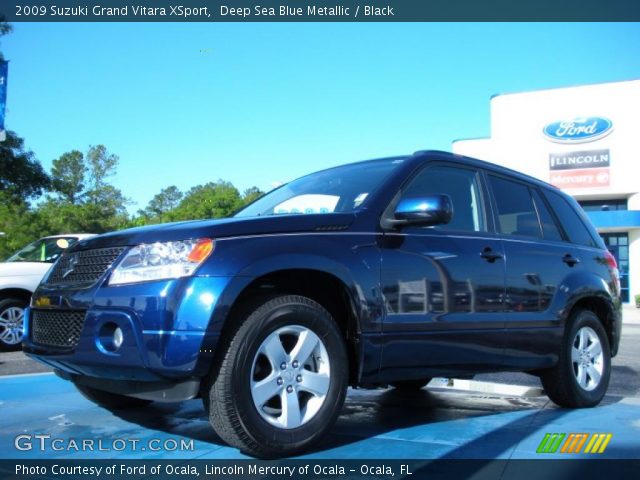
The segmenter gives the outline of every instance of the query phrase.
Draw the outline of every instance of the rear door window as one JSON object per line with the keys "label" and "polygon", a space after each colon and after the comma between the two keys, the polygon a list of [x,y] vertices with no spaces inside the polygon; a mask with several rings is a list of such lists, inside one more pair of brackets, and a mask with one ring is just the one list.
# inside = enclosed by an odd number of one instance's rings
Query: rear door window
{"label": "rear door window", "polygon": [[546,204],[537,190],[533,189],[532,192],[534,202],[542,227],[544,239],[554,241],[562,241],[563,239],[562,235],[553,217]]}
{"label": "rear door window", "polygon": [[585,223],[579,214],[561,194],[550,190],[544,189],[544,194],[549,201],[570,241],[576,244],[595,247],[596,243]]}
{"label": "rear door window", "polygon": [[496,203],[497,213],[497,228],[499,233],[539,239],[543,238],[540,224],[529,187],[524,184],[493,175],[489,175],[489,182],[491,186]]}

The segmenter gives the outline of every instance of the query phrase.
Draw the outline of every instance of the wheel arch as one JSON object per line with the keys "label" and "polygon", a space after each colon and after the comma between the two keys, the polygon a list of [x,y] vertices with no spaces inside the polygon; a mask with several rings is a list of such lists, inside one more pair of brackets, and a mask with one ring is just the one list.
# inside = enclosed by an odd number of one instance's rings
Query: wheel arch
{"label": "wheel arch", "polygon": [[576,299],[567,310],[566,320],[565,324],[568,326],[568,321],[578,310],[588,310],[593,312],[598,318],[604,327],[611,350],[612,357],[617,354],[619,339],[619,334],[616,330],[617,317],[616,308],[612,300],[603,294],[592,294],[585,295]]}
{"label": "wheel arch", "polygon": [[349,362],[349,380],[351,384],[357,383],[361,360],[360,331],[360,313],[353,291],[353,287],[333,272],[322,269],[289,267],[265,272],[255,277],[245,278],[244,284],[231,301],[226,301],[228,309],[224,318],[216,348],[219,352],[224,350],[226,343],[252,309],[264,299],[279,295],[301,295],[316,301],[330,313],[342,331],[347,346]]}
{"label": "wheel arch", "polygon": [[32,292],[26,289],[22,288],[17,288],[13,287],[11,288],[4,288],[0,289],[0,301],[10,298],[15,298],[24,300],[28,305],[32,296]]}

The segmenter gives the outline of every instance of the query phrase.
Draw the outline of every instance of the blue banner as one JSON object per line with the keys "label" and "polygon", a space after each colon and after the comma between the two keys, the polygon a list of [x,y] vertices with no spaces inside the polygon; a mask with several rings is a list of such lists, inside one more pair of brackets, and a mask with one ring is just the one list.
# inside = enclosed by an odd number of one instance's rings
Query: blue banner
{"label": "blue banner", "polygon": [[5,112],[7,91],[8,61],[0,61],[0,140],[4,140],[5,122]]}

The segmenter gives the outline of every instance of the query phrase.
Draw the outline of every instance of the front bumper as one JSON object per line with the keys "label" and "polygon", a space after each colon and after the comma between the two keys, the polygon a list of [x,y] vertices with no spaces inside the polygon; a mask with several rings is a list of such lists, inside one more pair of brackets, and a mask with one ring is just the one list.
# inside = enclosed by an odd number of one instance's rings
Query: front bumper
{"label": "front bumper", "polygon": [[[157,382],[176,382],[207,375],[220,329],[211,324],[215,311],[224,303],[221,296],[232,277],[190,277],[188,278],[112,287],[105,286],[87,290],[71,290],[41,287],[34,294],[32,304],[25,314],[25,334],[23,348],[27,355],[49,365],[68,376],[95,377],[107,380]],[[84,321],[77,342],[71,347],[59,347],[36,342],[32,331],[33,313],[38,310],[63,312],[67,310],[84,311]],[[122,331],[122,345],[116,350],[105,348],[104,331],[113,331],[116,326]]]}

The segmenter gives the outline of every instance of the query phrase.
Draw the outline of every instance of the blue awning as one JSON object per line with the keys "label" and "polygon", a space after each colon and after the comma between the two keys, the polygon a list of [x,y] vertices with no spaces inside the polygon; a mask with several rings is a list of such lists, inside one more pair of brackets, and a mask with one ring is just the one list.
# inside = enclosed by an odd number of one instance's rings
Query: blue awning
{"label": "blue awning", "polygon": [[616,210],[614,211],[592,211],[586,212],[594,226],[599,229],[604,228],[618,228],[623,229],[640,228],[640,211],[636,210]]}

